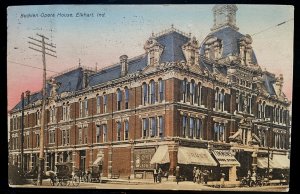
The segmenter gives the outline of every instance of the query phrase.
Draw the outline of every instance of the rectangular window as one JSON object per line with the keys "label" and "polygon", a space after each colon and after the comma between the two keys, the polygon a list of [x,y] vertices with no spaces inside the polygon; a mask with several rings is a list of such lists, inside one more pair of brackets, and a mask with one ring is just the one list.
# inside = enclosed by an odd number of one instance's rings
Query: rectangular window
{"label": "rectangular window", "polygon": [[84,103],[84,107],[85,105],[84,109],[85,107],[85,116],[88,116],[88,99],[86,99]]}
{"label": "rectangular window", "polygon": [[79,117],[82,117],[83,115],[83,105],[82,101],[79,101]]}
{"label": "rectangular window", "polygon": [[117,122],[117,141],[121,141],[121,122]]}
{"label": "rectangular window", "polygon": [[128,88],[125,88],[125,109],[128,109],[129,107],[129,92]]}
{"label": "rectangular window", "polygon": [[103,129],[103,142],[107,142],[107,125],[105,124],[102,125]]}
{"label": "rectangular window", "polygon": [[142,121],[143,128],[142,126],[143,133],[143,138],[146,138],[148,135],[148,129],[149,127],[148,122],[148,118],[143,118]]}
{"label": "rectangular window", "polygon": [[108,112],[107,111],[107,96],[106,93],[103,97],[103,105],[104,113]]}
{"label": "rectangular window", "polygon": [[66,106],[63,106],[63,121],[66,121]]}
{"label": "rectangular window", "polygon": [[78,131],[79,131],[78,134],[78,143],[81,144],[83,143],[82,138],[82,128],[79,128]]}
{"label": "rectangular window", "polygon": [[142,97],[143,95],[143,105],[146,105],[147,99],[147,84],[144,83],[142,86],[143,93]]}
{"label": "rectangular window", "polygon": [[182,136],[185,137],[186,136],[187,126],[187,116],[183,116],[183,127]]}
{"label": "rectangular window", "polygon": [[30,135],[29,134],[25,137],[28,137],[26,138],[27,148],[30,148]]}
{"label": "rectangular window", "polygon": [[96,143],[100,143],[100,136],[101,138],[100,129],[100,125],[96,125]]}
{"label": "rectangular window", "polygon": [[49,133],[49,142],[50,144],[55,143],[55,130],[50,130]]}
{"label": "rectangular window", "polygon": [[117,109],[118,111],[121,110],[121,105],[122,97],[122,93],[118,88],[117,93]]}
{"label": "rectangular window", "polygon": [[36,134],[36,147],[39,147],[40,145],[40,135],[38,134]]}
{"label": "rectangular window", "polygon": [[157,127],[156,122],[156,117],[151,117],[150,120],[150,131],[149,129],[150,133],[150,137],[155,137],[157,133],[156,132],[156,125]]}
{"label": "rectangular window", "polygon": [[181,91],[182,89],[182,98],[183,102],[186,102],[186,80],[182,80]]}
{"label": "rectangular window", "polygon": [[99,96],[97,96],[96,105],[97,106],[96,111],[98,115],[100,113],[101,101],[101,97]]}
{"label": "rectangular window", "polygon": [[150,83],[150,103],[153,104],[155,103],[155,83],[156,82],[152,81]]}
{"label": "rectangular window", "polygon": [[159,116],[158,119],[159,121],[158,126],[159,130],[158,128],[159,133],[159,137],[163,137],[164,135],[164,125],[163,116]]}
{"label": "rectangular window", "polygon": [[85,127],[84,130],[84,144],[87,144],[88,142],[88,127]]}
{"label": "rectangular window", "polygon": [[125,120],[124,125],[125,125],[124,128],[125,126],[124,133],[125,131],[124,135],[124,139],[127,140],[129,139],[129,124],[128,120]]}
{"label": "rectangular window", "polygon": [[190,118],[190,122],[189,131],[189,137],[192,138],[193,137],[194,125],[194,118]]}
{"label": "rectangular window", "polygon": [[198,118],[196,120],[196,138],[199,139],[200,139],[201,135],[202,120]]}
{"label": "rectangular window", "polygon": [[164,99],[165,81],[160,79],[159,82],[159,102],[162,102]]}

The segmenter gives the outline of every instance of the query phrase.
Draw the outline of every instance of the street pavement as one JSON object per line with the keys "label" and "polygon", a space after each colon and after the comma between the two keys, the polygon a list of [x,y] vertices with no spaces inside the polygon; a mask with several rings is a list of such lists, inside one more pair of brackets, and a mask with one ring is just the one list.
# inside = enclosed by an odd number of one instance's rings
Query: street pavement
{"label": "street pavement", "polygon": [[175,182],[169,181],[163,181],[160,183],[154,183],[150,180],[142,181],[135,181],[133,180],[129,182],[128,180],[119,180],[111,181],[104,183],[91,183],[81,182],[79,186],[75,187],[76,186],[51,186],[49,180],[44,180],[42,186],[38,186],[30,184],[20,185],[15,185],[10,187],[17,188],[58,188],[67,189],[65,188],[72,189],[103,189],[126,190],[186,190],[209,191],[261,191],[284,192],[288,192],[288,186],[284,185],[265,186],[259,187],[244,187],[222,188],[216,188],[200,184],[194,183],[190,181],[179,182],[179,185]]}

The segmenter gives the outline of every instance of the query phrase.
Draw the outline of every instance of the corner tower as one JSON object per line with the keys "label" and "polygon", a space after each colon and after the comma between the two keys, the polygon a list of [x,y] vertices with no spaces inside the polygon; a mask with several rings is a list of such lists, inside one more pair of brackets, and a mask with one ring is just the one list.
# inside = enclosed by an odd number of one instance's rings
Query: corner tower
{"label": "corner tower", "polygon": [[219,5],[215,5],[212,10],[214,15],[214,24],[212,28],[211,27],[211,31],[214,31],[224,27],[229,26],[234,29],[238,31],[238,27],[236,25],[236,13],[238,9],[236,5],[221,4]]}

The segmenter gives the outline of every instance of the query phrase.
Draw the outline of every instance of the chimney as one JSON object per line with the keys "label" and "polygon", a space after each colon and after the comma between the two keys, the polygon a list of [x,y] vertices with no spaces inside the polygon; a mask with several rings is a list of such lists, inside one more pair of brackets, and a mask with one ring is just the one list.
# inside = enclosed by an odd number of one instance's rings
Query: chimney
{"label": "chimney", "polygon": [[25,92],[27,101],[27,106],[30,102],[30,91],[28,90]]}
{"label": "chimney", "polygon": [[128,57],[127,55],[123,55],[118,59],[120,59],[121,69],[121,76],[123,76],[127,75],[128,69],[128,60],[127,62]]}
{"label": "chimney", "polygon": [[82,79],[83,83],[82,81],[82,87],[85,88],[88,86],[88,72],[84,71],[83,74],[83,81]]}

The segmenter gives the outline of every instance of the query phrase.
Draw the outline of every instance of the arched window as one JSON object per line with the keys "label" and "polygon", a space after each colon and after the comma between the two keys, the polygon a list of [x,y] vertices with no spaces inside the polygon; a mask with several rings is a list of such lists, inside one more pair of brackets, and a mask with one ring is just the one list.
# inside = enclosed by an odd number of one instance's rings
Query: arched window
{"label": "arched window", "polygon": [[120,89],[118,87],[117,92],[117,109],[118,111],[121,110],[122,95],[122,93]]}
{"label": "arched window", "polygon": [[193,138],[193,135],[195,134],[193,134],[195,126],[194,119],[195,118],[190,117],[189,122],[190,120],[189,127],[189,137],[192,138]]}
{"label": "arched window", "polygon": [[147,101],[147,95],[148,97],[147,90],[148,92],[147,86],[146,82],[145,84],[144,82],[142,85],[142,99],[143,105],[146,105]]}
{"label": "arched window", "polygon": [[128,109],[129,107],[129,90],[126,86],[125,88],[125,109]]}
{"label": "arched window", "polygon": [[262,118],[265,118],[266,116],[266,103],[267,102],[263,101],[262,108],[261,107],[262,114]]}
{"label": "arched window", "polygon": [[160,78],[158,81],[159,83],[159,102],[162,102],[164,99],[164,95],[165,85],[165,81]]}
{"label": "arched window", "polygon": [[102,125],[103,129],[103,142],[107,142],[107,125],[105,124]]}
{"label": "arched window", "polygon": [[150,104],[154,104],[155,102],[155,84],[154,80],[151,80],[149,86],[149,100]]}
{"label": "arched window", "polygon": [[258,103],[257,108],[258,106],[258,117],[259,119],[262,118],[262,103],[261,99]]}

